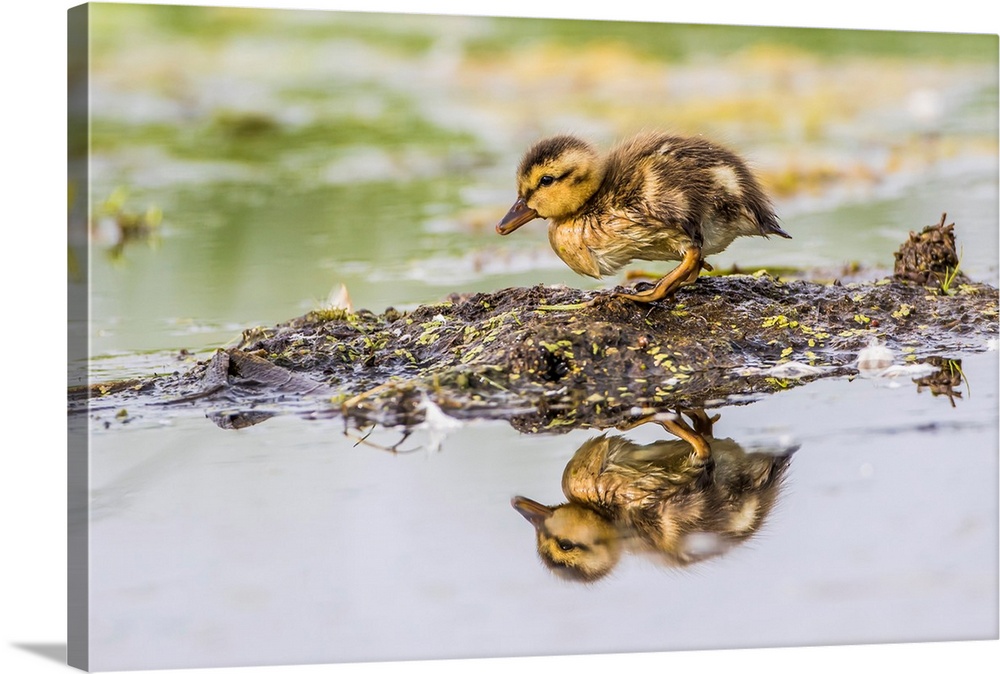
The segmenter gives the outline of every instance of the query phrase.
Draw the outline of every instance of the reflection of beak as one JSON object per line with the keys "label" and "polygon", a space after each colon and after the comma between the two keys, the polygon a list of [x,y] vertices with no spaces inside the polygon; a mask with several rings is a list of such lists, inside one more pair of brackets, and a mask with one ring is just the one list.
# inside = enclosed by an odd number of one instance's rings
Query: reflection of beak
{"label": "reflection of beak", "polygon": [[524,198],[518,198],[508,212],[496,226],[496,230],[499,234],[504,235],[509,234],[524,224],[538,217],[539,217],[535,210],[528,207]]}
{"label": "reflection of beak", "polygon": [[518,496],[511,499],[511,504],[515,510],[519,513],[535,527],[539,528],[547,518],[553,514],[553,509],[525,497]]}

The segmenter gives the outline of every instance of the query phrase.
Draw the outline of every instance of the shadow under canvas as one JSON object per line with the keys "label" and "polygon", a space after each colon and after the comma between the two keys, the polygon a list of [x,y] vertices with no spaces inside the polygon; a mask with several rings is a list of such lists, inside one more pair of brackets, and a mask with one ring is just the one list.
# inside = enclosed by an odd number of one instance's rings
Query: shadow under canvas
{"label": "shadow under canvas", "polygon": [[62,664],[66,664],[67,648],[67,643],[13,643],[12,646]]}

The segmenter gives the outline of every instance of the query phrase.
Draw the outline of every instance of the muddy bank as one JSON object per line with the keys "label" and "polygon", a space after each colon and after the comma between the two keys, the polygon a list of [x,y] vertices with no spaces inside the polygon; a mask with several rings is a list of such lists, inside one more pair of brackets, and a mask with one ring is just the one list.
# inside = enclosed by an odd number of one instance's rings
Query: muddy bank
{"label": "muddy bank", "polygon": [[152,413],[153,407],[202,409],[223,427],[241,427],[279,413],[342,415],[358,423],[418,424],[434,404],[453,417],[506,419],[521,430],[533,432],[583,426],[607,427],[621,423],[642,411],[715,406],[743,402],[822,377],[858,374],[858,353],[876,340],[892,352],[893,365],[906,367],[937,357],[984,350],[997,334],[998,294],[994,287],[968,282],[944,249],[955,250],[953,231],[942,223],[911,236],[898,253],[895,275],[874,282],[842,285],[777,280],[763,273],[702,278],[670,299],[649,307],[607,293],[560,287],[509,288],[490,293],[457,294],[406,313],[391,308],[381,313],[335,309],[313,312],[278,325],[245,331],[240,344],[183,373],[75,391],[78,409],[89,393],[92,411],[126,408],[132,413]]}

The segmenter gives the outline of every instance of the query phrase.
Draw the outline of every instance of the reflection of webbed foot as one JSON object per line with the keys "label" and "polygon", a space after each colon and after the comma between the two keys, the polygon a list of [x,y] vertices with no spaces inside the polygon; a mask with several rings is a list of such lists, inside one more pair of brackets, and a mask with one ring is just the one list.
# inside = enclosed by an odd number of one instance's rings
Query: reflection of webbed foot
{"label": "reflection of webbed foot", "polygon": [[615,426],[619,430],[626,431],[646,423],[656,423],[673,435],[688,442],[697,458],[704,461],[711,457],[711,449],[707,439],[712,437],[712,424],[719,419],[720,415],[709,417],[702,409],[682,411],[694,422],[694,429],[685,421],[681,409],[669,416],[662,414],[648,414],[628,422],[624,422]]}
{"label": "reflection of webbed foot", "polygon": [[717,414],[709,417],[703,408],[689,410],[683,410],[683,414],[689,418],[692,422],[694,431],[708,438],[714,438],[714,434],[713,429],[714,423],[720,419],[721,415]]}
{"label": "reflection of webbed foot", "polygon": [[622,421],[615,425],[615,428],[620,431],[626,431],[631,430],[643,424],[655,421],[658,414],[654,413],[644,415],[628,421]]}

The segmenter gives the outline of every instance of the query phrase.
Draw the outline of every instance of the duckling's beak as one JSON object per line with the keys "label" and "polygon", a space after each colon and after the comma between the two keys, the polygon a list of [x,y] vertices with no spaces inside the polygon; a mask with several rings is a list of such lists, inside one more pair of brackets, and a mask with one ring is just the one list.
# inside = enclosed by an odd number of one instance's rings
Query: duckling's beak
{"label": "duckling's beak", "polygon": [[537,530],[543,524],[545,520],[553,514],[554,510],[530,499],[516,495],[511,501],[512,507],[534,526]]}
{"label": "duckling's beak", "polygon": [[508,212],[496,226],[496,231],[502,235],[506,235],[512,232],[524,224],[534,219],[539,217],[536,211],[528,206],[524,198],[518,198]]}

